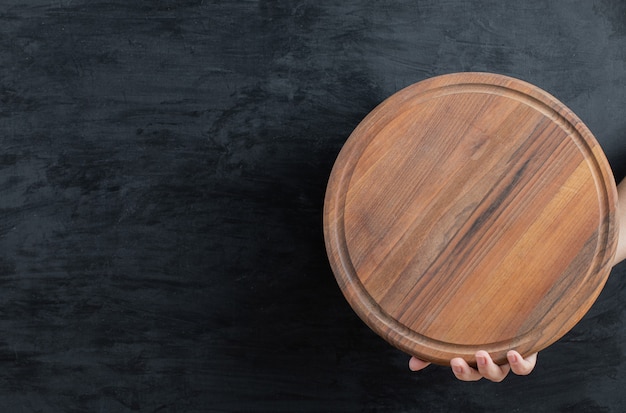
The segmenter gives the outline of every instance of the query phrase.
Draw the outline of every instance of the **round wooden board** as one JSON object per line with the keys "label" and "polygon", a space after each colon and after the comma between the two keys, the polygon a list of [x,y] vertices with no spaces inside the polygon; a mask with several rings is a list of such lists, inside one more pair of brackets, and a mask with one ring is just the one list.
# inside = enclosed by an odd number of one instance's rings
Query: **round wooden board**
{"label": "round wooden board", "polygon": [[327,252],[336,279],[351,307],[374,331],[401,350],[437,364],[448,364],[453,357],[462,357],[473,365],[475,351],[487,350],[498,364],[506,362],[506,352],[512,348],[527,356],[548,346],[563,336],[584,316],[599,294],[609,274],[617,242],[616,208],[617,190],[610,167],[594,136],[575,114],[551,95],[528,83],[505,76],[483,73],[458,73],[428,79],[401,90],[374,109],[353,132],[337,157],[328,183],[324,209],[324,229]]}

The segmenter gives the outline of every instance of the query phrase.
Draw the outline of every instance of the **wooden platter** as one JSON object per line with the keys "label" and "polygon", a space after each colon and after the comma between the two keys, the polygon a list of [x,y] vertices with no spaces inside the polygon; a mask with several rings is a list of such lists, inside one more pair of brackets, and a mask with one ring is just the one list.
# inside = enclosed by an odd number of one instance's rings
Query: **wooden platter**
{"label": "wooden platter", "polygon": [[540,88],[506,76],[483,73],[459,73],[430,78],[399,91],[375,108],[355,129],[340,152],[329,179],[324,206],[324,235],[331,268],[348,302],[370,328],[404,352],[438,364],[448,364],[453,357],[462,357],[473,365],[475,351],[487,350],[498,363],[506,362],[506,351],[516,349],[524,356],[545,348],[566,334],[590,308],[602,289],[610,272],[617,242],[616,187],[608,162],[592,133],[572,111]]}

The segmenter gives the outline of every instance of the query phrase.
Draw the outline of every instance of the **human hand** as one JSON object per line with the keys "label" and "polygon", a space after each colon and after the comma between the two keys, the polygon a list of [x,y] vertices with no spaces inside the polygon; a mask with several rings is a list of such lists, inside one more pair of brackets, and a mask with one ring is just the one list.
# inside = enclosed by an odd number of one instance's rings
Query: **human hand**
{"label": "human hand", "polygon": [[[475,355],[477,362],[477,368],[473,368],[468,365],[466,361],[461,358],[453,358],[450,363],[453,372],[458,379],[464,381],[476,381],[485,378],[494,382],[500,382],[507,376],[510,371],[518,375],[527,375],[531,373],[536,364],[537,356],[536,352],[525,359],[517,352],[512,350],[507,353],[507,359],[509,363],[501,366],[494,363],[489,354],[485,351],[478,351]],[[420,371],[431,363],[412,357],[409,361],[409,368],[413,371]]]}

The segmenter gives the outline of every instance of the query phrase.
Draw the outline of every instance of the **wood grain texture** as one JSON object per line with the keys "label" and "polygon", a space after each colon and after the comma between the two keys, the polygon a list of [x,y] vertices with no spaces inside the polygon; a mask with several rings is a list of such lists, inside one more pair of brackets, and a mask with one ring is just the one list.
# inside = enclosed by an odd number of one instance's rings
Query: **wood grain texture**
{"label": "wood grain texture", "polygon": [[570,109],[536,86],[508,77],[484,73],[460,73],[436,77],[405,88],[378,106],[356,127],[337,159],[328,184],[324,215],[324,230],[330,262],[343,293],[360,317],[377,333],[402,350],[435,363],[448,364],[451,358],[459,356],[474,364],[473,354],[481,348],[490,352],[498,364],[504,362],[510,348],[527,355],[545,348],[568,332],[590,308],[607,280],[616,246],[616,187],[609,165],[591,132]]}

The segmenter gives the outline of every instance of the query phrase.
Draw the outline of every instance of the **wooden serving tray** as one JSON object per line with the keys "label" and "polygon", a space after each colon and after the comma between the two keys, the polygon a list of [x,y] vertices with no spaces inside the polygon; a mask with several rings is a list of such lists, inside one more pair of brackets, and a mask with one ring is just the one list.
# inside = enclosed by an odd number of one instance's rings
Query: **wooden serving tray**
{"label": "wooden serving tray", "polygon": [[340,288],[353,309],[374,331],[401,350],[422,359],[445,365],[454,357],[462,357],[473,365],[476,350],[487,350],[498,364],[506,362],[506,351],[516,349],[524,356],[545,348],[563,336],[584,316],[599,294],[609,274],[617,242],[616,208],[617,190],[609,165],[593,134],[574,113],[549,94],[523,81],[495,74],[463,73],[436,77],[405,88],[384,101],[359,124],[341,150],[332,171],[327,188],[324,210],[325,240],[329,259]]}

